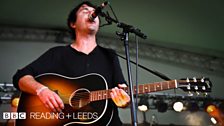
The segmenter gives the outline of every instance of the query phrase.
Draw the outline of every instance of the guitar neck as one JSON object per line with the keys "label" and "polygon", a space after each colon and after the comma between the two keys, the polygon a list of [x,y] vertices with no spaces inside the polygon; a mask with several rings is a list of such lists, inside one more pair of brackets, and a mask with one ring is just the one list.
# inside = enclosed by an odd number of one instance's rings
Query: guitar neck
{"label": "guitar neck", "polygon": [[[169,81],[165,81],[159,82],[148,84],[144,84],[138,85],[138,87],[137,89],[135,85],[133,89],[135,91],[132,93],[137,94],[135,93],[141,94],[160,91],[166,90],[173,89],[178,87],[178,83],[177,80],[173,80]],[[110,89],[108,90],[104,90],[92,91],[90,94],[90,101],[97,101],[111,98],[110,93],[111,92],[113,91]],[[129,92],[129,88],[127,87],[123,88],[122,88],[126,93],[130,94]]]}

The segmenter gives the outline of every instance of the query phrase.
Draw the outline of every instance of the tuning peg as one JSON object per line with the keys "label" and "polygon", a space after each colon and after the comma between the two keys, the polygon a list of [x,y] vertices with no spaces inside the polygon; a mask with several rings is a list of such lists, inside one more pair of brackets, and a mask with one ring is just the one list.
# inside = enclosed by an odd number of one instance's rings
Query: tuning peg
{"label": "tuning peg", "polygon": [[204,86],[202,86],[202,90],[204,90],[205,92],[206,88],[205,86]]}
{"label": "tuning peg", "polygon": [[205,82],[205,79],[204,81],[205,77],[202,77],[201,80],[201,82]]}
{"label": "tuning peg", "polygon": [[211,88],[210,83],[207,79],[205,82],[207,84],[208,88]]}
{"label": "tuning peg", "polygon": [[187,76],[186,81],[186,82],[190,82],[189,78]]}
{"label": "tuning peg", "polygon": [[196,82],[197,82],[197,81],[196,77],[193,77],[193,81]]}
{"label": "tuning peg", "polygon": [[208,96],[208,93],[206,92],[202,94],[206,97]]}
{"label": "tuning peg", "polygon": [[198,97],[200,94],[197,90],[196,93]]}
{"label": "tuning peg", "polygon": [[195,86],[194,89],[197,90],[198,90],[198,86]]}
{"label": "tuning peg", "polygon": [[189,91],[188,94],[188,96],[193,96],[193,93]]}
{"label": "tuning peg", "polygon": [[187,89],[190,90],[191,88],[190,83],[188,86],[187,84]]}

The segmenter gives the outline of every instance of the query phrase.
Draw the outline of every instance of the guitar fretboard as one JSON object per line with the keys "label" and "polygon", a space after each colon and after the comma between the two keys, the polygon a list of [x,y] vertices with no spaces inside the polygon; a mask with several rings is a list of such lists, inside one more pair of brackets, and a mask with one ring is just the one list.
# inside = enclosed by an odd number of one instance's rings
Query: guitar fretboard
{"label": "guitar fretboard", "polygon": [[[133,89],[134,90],[134,94],[139,93],[137,94],[141,94],[153,92],[166,90],[173,89],[178,87],[177,84],[177,80],[170,80],[172,81],[167,81],[159,82],[148,84],[142,84],[138,86],[138,87],[137,89],[135,85]],[[113,90],[110,89],[108,90],[104,90],[92,91],[90,94],[90,101],[95,101],[102,100],[106,99],[111,98],[110,92]],[[130,94],[129,92],[129,88],[127,87],[121,89],[123,89],[123,90],[129,94]]]}

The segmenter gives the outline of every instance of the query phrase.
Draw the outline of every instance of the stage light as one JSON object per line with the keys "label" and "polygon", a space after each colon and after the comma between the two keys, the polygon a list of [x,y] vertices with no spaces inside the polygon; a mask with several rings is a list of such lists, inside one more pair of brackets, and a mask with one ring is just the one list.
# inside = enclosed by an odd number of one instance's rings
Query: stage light
{"label": "stage light", "polygon": [[208,105],[206,109],[206,112],[211,113],[211,114],[217,111],[217,110],[216,106],[212,105]]}
{"label": "stage light", "polygon": [[158,112],[166,112],[168,108],[168,104],[163,101],[164,100],[160,100],[158,101],[157,101],[156,105]]}
{"label": "stage light", "polygon": [[17,97],[16,97],[12,99],[11,105],[14,107],[18,107],[19,102],[19,98]]}
{"label": "stage light", "polygon": [[224,119],[223,115],[219,109],[219,108],[214,105],[210,104],[212,105],[207,106],[206,111],[210,116],[214,118],[219,125],[222,126],[224,125]]}
{"label": "stage light", "polygon": [[149,109],[148,97],[144,95],[140,97],[140,102],[139,100],[138,107],[139,111],[145,112],[146,111]]}
{"label": "stage light", "polygon": [[210,118],[212,119],[210,119],[212,123],[216,125],[217,124],[217,120],[213,117]]}
{"label": "stage light", "polygon": [[181,112],[184,108],[184,104],[182,102],[178,101],[173,104],[173,109],[177,112]]}
{"label": "stage light", "polygon": [[148,109],[147,105],[142,105],[138,106],[138,109],[143,112],[147,111],[149,108]]}
{"label": "stage light", "polygon": [[11,105],[14,107],[18,107],[19,101],[20,97],[19,99],[20,95],[20,93],[19,92],[15,92],[11,98]]}

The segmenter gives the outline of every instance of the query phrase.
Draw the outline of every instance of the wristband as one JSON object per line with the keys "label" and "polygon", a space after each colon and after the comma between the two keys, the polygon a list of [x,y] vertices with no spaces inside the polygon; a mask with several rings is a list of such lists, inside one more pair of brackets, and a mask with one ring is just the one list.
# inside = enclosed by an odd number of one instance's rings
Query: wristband
{"label": "wristband", "polygon": [[44,86],[42,87],[36,91],[37,93],[38,96],[44,89],[48,89],[48,87]]}

